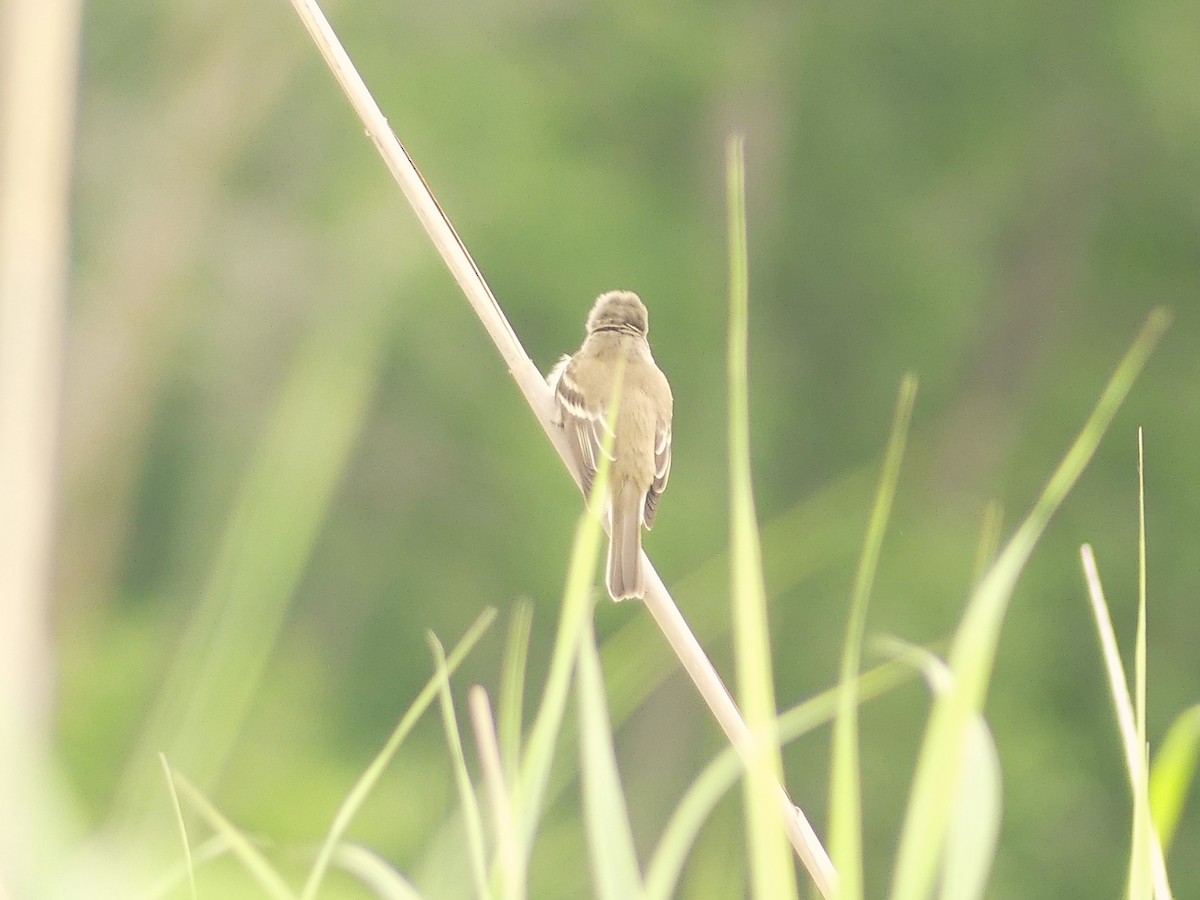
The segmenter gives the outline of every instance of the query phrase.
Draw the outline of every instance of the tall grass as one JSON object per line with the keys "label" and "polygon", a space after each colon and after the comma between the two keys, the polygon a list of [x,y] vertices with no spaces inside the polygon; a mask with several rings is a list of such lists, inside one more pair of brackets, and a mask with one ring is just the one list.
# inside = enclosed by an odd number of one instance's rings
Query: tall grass
{"label": "tall grass", "polygon": [[956,787],[962,770],[968,732],[983,708],[993,660],[1007,608],[1019,576],[1046,527],[1091,458],[1109,424],[1171,319],[1163,310],[1152,314],[1111,378],[1092,413],[1030,512],[984,575],[968,601],[964,615],[956,631],[948,659],[952,688],[936,697],[925,735],[904,822],[891,894],[898,900],[917,900],[929,896],[942,856],[956,798]]}
{"label": "tall grass", "polygon": [[[760,898],[789,898],[798,894],[792,863],[777,820],[778,787],[782,782],[782,761],[777,743],[769,738],[777,712],[760,543],[752,490],[749,436],[748,348],[749,317],[748,251],[746,233],[744,144],[740,135],[733,135],[728,144],[727,178],[730,258],[728,381],[729,395],[731,598],[739,696],[754,740],[747,755],[744,803],[753,896]],[[821,891],[827,895],[837,882],[818,868],[817,877],[826,880]]]}
{"label": "tall grass", "polygon": [[[372,761],[354,781],[314,848],[277,848],[232,821],[193,779],[207,782],[230,746],[263,662],[246,647],[245,616],[261,616],[274,633],[313,538],[374,378],[380,350],[367,325],[313,344],[284,392],[236,510],[176,675],[167,680],[144,751],[165,739],[165,780],[143,801],[174,810],[177,860],[143,884],[142,897],[205,896],[205,872],[220,859],[245,872],[246,895],[313,900],[343,891],[333,873],[350,878],[374,897],[424,897],[412,874],[348,837],[353,824],[423,714],[438,700],[459,803],[460,851],[453,863],[467,894],[518,900],[531,895],[530,861],[551,803],[564,790],[577,786],[583,814],[570,824],[585,837],[591,871],[557,871],[566,892],[611,898],[675,896],[698,836],[722,796],[743,783],[744,843],[719,859],[760,897],[799,896],[792,846],[822,894],[856,900],[866,894],[857,708],[903,682],[910,668],[925,675],[933,700],[896,853],[890,897],[962,900],[986,893],[1002,802],[995,744],[983,714],[996,647],[1015,584],[1047,524],[1083,471],[1168,322],[1165,313],[1153,313],[1031,511],[997,555],[999,513],[986,516],[978,562],[983,571],[967,602],[947,660],[897,640],[884,643],[894,662],[861,672],[868,605],[904,447],[916,383],[904,381],[854,586],[837,685],[780,715],[775,704],[765,575],[773,534],[760,532],[753,500],[748,429],[748,286],[743,144],[735,138],[729,147],[730,303],[729,383],[731,606],[742,716],[651,567],[649,606],[731,742],[695,776],[643,862],[631,823],[638,797],[626,797],[613,735],[628,710],[614,710],[605,663],[616,653],[638,653],[624,632],[598,648],[592,619],[605,473],[600,473],[571,550],[550,671],[536,692],[526,682],[531,608],[518,604],[512,617],[495,716],[487,688],[477,684],[468,691],[474,759],[462,737],[456,711],[454,674],[491,624],[495,613],[486,611],[447,655],[431,636],[432,674]],[[1083,548],[1084,568],[1129,773],[1132,802],[1127,897],[1161,900],[1172,896],[1165,862],[1193,778],[1200,739],[1200,706],[1182,713],[1156,756],[1148,754],[1145,496],[1139,516],[1139,599],[1131,694],[1092,551]],[[456,234],[393,135],[313,2],[295,0],[348,93],[364,104],[369,132],[494,338],[551,441],[563,449],[546,413],[547,391]],[[780,747],[826,722],[834,722],[829,801],[836,873],[810,823],[787,797]],[[74,872],[11,871],[14,849],[62,861],[70,829],[56,822],[53,832],[33,827],[18,841],[5,829],[0,892],[16,896],[69,895]],[[335,410],[323,444],[299,461],[286,441],[329,405]],[[5,449],[0,464],[4,477],[36,476],[42,494],[53,487],[49,476]],[[36,776],[20,791],[41,823],[56,800]],[[46,758],[29,767],[5,757],[5,783],[52,767]],[[28,545],[15,563],[37,570],[47,551]],[[535,694],[541,698],[526,731],[523,698]],[[35,405],[54,406],[44,383],[32,395]],[[44,517],[44,496],[30,500],[33,518]],[[259,566],[238,557],[245,547],[257,548]],[[135,767],[126,783],[143,785],[146,771]],[[113,830],[119,851],[134,832]],[[9,315],[13,293],[6,279],[2,294]],[[11,215],[11,193],[5,193],[5,222]],[[18,381],[3,368],[5,390]],[[288,866],[303,858],[301,878]],[[7,738],[15,733],[5,706]]]}
{"label": "tall grass", "polygon": [[[594,497],[591,510],[582,517],[569,565],[555,655],[529,737],[511,736],[504,746],[522,748],[519,761],[504,759],[484,688],[472,687],[470,698],[483,791],[473,782],[454,719],[450,674],[488,622],[483,619],[445,662],[434,642],[435,676],[396,732],[402,737],[436,692],[441,698],[447,738],[469,836],[461,851],[464,870],[474,871],[474,897],[530,897],[528,860],[539,834],[552,765],[563,765],[563,738],[570,683],[574,683],[579,751],[577,768],[583,813],[577,825],[587,836],[592,873],[559,872],[573,894],[583,894],[590,879],[592,895],[603,898],[644,897],[659,900],[676,895],[696,838],[721,797],[746,776],[747,756],[731,746],[696,775],[643,869],[629,819],[630,800],[622,788],[602,668],[591,623],[591,601],[600,549],[600,521]],[[931,687],[933,710],[916,772],[908,817],[898,837],[898,855],[890,895],[965,900],[987,896],[987,876],[1003,846],[997,842],[1002,800],[998,755],[978,697],[976,705],[963,702],[964,684],[986,687],[987,673],[972,670],[955,657],[967,639],[996,641],[1003,617],[993,608],[992,629],[978,635],[979,604],[998,603],[996,566],[1013,566],[1013,538],[975,587],[946,663],[925,649],[894,639],[879,643],[897,661],[859,675],[853,645],[861,641],[861,621],[850,624],[839,685],[768,722],[769,745],[776,747],[827,722],[836,722],[832,770],[857,766],[858,745],[844,734],[860,703],[883,695],[902,682],[909,667],[922,673]],[[1090,549],[1083,548],[1084,564],[1128,765],[1133,796],[1128,897],[1161,900],[1171,897],[1164,854],[1180,804],[1190,789],[1197,744],[1194,710],[1183,714],[1153,768],[1140,742],[1141,698],[1130,695]],[[178,772],[170,773],[186,808],[215,834],[187,853],[171,884],[179,884],[218,855],[234,854],[258,888],[271,897],[298,897],[275,864]],[[381,897],[423,896],[406,875],[372,853],[344,841],[347,819],[366,797],[396,748],[396,736],[350,794],[324,842],[303,894],[315,898],[327,864],[335,861]],[[913,384],[904,383],[851,607],[861,620],[890,497],[894,493]],[[1122,362],[1065,462],[1081,469],[1087,455],[1079,451],[1080,441],[1094,440],[1164,322],[1155,317]],[[507,695],[525,695],[522,646],[528,631],[527,608],[517,606],[503,678]],[[831,809],[855,831],[862,826],[857,786],[834,788]],[[944,806],[931,812],[920,773],[931,757],[947,765],[933,801]],[[724,864],[741,867],[754,883],[752,824],[747,817],[745,855],[730,854]],[[919,851],[929,862],[928,878],[914,885],[914,871],[903,854]],[[493,824],[486,840],[478,817],[479,797],[486,796]],[[1045,508],[1045,495],[1015,533],[1020,537]],[[1137,629],[1134,659],[1146,655],[1144,624]],[[997,515],[987,516],[982,543],[991,542]],[[952,707],[951,727],[937,717],[947,704]],[[838,857],[860,867],[863,860],[852,851]],[[774,891],[780,884],[765,879],[754,890]],[[1064,492],[1070,480],[1051,478],[1051,487]],[[1150,784],[1159,784],[1157,807],[1151,802]],[[864,896],[872,889],[860,881],[852,890]],[[1137,620],[1147,619],[1143,593]],[[940,832],[931,827],[934,815],[943,817]]]}

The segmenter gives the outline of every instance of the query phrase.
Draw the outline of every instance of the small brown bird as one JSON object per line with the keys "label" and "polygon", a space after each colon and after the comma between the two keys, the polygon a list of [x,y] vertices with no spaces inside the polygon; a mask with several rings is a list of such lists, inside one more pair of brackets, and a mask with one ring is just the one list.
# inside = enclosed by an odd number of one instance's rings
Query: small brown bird
{"label": "small brown bird", "polygon": [[[615,432],[611,461],[608,502],[610,534],[606,574],[606,587],[614,600],[645,596],[641,557],[641,525],[650,530],[670,472],[673,399],[668,382],[653,360],[648,340],[648,312],[636,293],[612,290],[599,296],[587,318],[585,342],[576,354],[563,357],[546,379],[554,391],[559,425],[565,429],[572,456],[588,494],[600,460],[606,433]],[[622,357],[625,361],[615,422],[610,421],[615,376]]]}

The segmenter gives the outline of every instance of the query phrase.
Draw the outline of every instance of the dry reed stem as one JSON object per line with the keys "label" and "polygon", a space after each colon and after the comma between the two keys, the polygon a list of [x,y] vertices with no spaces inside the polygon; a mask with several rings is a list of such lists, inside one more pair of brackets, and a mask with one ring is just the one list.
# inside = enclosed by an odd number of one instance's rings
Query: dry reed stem
{"label": "dry reed stem", "polygon": [[9,889],[16,895],[31,892],[40,839],[47,820],[41,765],[48,740],[51,673],[48,631],[60,407],[63,301],[66,288],[69,228],[68,205],[74,125],[80,6],[78,0],[16,0],[6,6],[0,64],[3,143],[0,147],[0,525],[0,754],[0,796],[8,809],[0,829],[0,894]]}
{"label": "dry reed stem", "polygon": [[[562,432],[551,420],[553,397],[542,375],[530,359],[470,255],[366,87],[315,0],[291,0],[300,17],[417,216],[495,344],[528,404],[577,485],[581,481],[571,462]],[[754,756],[754,742],[741,713],[650,562],[643,552],[646,586],[645,604],[734,747],[749,761]],[[782,785],[778,789],[780,810],[789,839],[822,895],[829,898],[835,890],[836,874],[828,856],[803,812],[793,804]]]}

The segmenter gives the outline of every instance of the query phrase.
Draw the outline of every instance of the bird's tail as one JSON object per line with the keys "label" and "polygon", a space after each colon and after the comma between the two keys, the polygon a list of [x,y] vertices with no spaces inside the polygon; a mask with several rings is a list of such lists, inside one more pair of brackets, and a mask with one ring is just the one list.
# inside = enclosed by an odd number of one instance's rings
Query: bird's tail
{"label": "bird's tail", "polygon": [[610,539],[607,561],[606,584],[611,597],[617,601],[629,598],[640,598],[644,596],[644,583],[641,562],[641,513],[644,497],[628,480],[613,485],[610,527]]}

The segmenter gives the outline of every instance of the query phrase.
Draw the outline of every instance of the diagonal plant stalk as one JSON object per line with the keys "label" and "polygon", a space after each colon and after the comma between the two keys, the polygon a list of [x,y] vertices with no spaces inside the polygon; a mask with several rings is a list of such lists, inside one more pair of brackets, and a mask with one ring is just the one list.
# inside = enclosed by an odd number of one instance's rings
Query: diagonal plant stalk
{"label": "diagonal plant stalk", "polygon": [[[518,339],[482,275],[402,145],[396,137],[315,0],[292,0],[292,5],[314,41],[425,230],[492,339],[537,420],[578,486],[580,475],[574,470],[563,434],[552,422],[553,395]],[[755,745],[744,718],[647,557],[642,553],[646,585],[645,605],[732,744],[748,757]],[[778,789],[781,815],[790,841],[824,896],[830,896],[835,876],[826,852],[801,810],[789,800],[781,784]]]}

